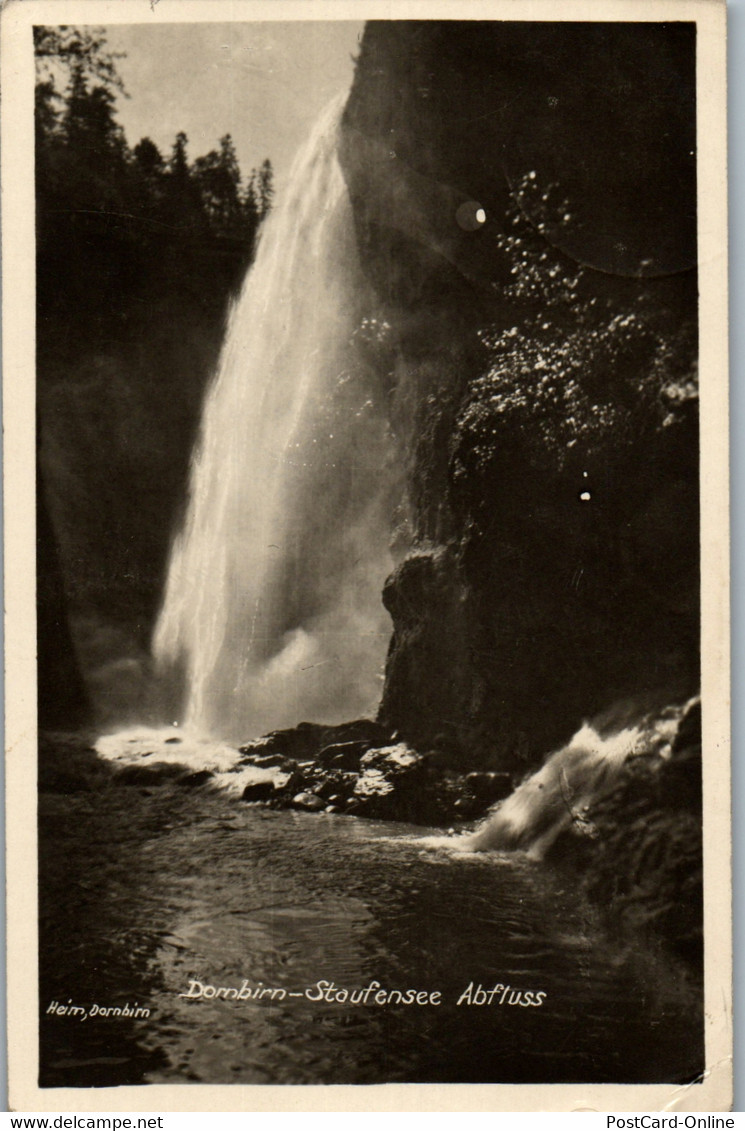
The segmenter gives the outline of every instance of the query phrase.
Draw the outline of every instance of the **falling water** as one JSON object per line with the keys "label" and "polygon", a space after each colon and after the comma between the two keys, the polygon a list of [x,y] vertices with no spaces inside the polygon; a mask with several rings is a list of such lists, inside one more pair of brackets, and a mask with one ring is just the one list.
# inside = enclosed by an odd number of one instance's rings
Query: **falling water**
{"label": "falling water", "polygon": [[381,391],[353,346],[366,292],[356,253],[350,202],[336,155],[340,100],[323,114],[293,165],[286,194],[266,222],[255,261],[231,317],[217,374],[205,404],[200,439],[193,458],[188,508],[183,528],[173,547],[163,605],[154,638],[154,654],[162,669],[180,664],[186,675],[185,724],[200,732],[236,741],[305,719],[334,723],[373,711],[379,698],[382,667],[391,627],[379,596],[390,566],[391,513],[399,490],[397,469]]}
{"label": "falling water", "polygon": [[522,850],[537,858],[542,857],[560,835],[572,825],[578,833],[592,837],[598,834],[592,822],[592,809],[616,784],[629,760],[637,756],[654,753],[663,759],[669,758],[681,723],[698,701],[694,698],[683,704],[647,712],[632,701],[619,703],[591,722],[585,722],[568,743],[550,756],[539,770],[529,776],[504,802],[500,803],[475,832],[459,839],[458,849],[468,851],[495,850],[499,851]]}
{"label": "falling water", "polygon": [[522,849],[537,857],[541,856],[565,829],[573,824],[591,835],[592,826],[586,815],[590,805],[606,792],[618,777],[625,763],[638,746],[642,731],[637,727],[629,727],[604,738],[592,724],[585,723],[567,745],[549,757],[541,769],[527,778],[496,810],[474,834],[464,838],[463,847],[469,851]]}

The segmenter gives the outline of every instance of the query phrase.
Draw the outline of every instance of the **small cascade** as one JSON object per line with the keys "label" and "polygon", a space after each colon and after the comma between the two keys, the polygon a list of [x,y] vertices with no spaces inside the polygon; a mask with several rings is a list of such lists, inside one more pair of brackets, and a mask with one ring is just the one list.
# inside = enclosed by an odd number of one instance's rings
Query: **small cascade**
{"label": "small cascade", "polygon": [[653,757],[664,763],[671,759],[683,724],[701,704],[697,696],[682,704],[647,710],[632,701],[620,702],[591,722],[584,723],[567,745],[550,755],[542,767],[523,781],[511,795],[497,805],[476,831],[466,836],[450,840],[449,846],[463,852],[498,851],[522,851],[535,858],[541,858],[563,832],[573,826],[578,833],[592,837],[598,835],[592,820],[592,808],[616,785],[629,759],[641,756]]}
{"label": "small cascade", "polygon": [[586,815],[591,804],[611,788],[618,777],[626,760],[636,752],[646,733],[642,726],[631,726],[604,738],[591,723],[585,723],[566,746],[551,755],[541,769],[526,779],[485,821],[476,832],[462,839],[459,846],[464,851],[503,851],[522,850],[539,859],[561,834],[573,824],[592,836],[592,826]]}
{"label": "small cascade", "polygon": [[343,100],[337,100],[323,115],[294,163],[285,195],[265,223],[256,258],[231,317],[218,370],[204,407],[201,435],[193,458],[187,514],[172,551],[163,605],[154,636],[154,653],[161,672],[184,671],[186,696],[180,726],[233,742],[304,720],[333,723],[376,711],[391,624],[380,600],[383,583],[390,570],[391,513],[401,497],[400,476],[382,394],[354,344],[367,293],[358,263],[350,202],[335,152]]}

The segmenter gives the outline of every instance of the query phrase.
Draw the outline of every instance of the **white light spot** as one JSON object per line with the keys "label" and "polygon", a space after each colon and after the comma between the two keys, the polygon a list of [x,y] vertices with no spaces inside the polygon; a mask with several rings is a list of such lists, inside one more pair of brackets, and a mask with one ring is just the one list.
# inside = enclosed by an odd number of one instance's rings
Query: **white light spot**
{"label": "white light spot", "polygon": [[591,501],[591,493],[588,491],[584,491],[579,496],[581,501],[586,502]]}
{"label": "white light spot", "polygon": [[471,200],[463,202],[457,209],[455,215],[455,220],[458,226],[464,231],[471,232],[478,230],[485,224],[487,218],[485,209],[479,202]]}

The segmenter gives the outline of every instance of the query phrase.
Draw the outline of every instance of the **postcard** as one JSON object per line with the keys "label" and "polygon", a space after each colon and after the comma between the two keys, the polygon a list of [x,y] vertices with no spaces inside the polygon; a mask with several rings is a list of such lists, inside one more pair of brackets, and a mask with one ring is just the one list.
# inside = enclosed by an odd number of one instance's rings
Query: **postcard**
{"label": "postcard", "polygon": [[726,284],[725,5],[709,0],[423,0],[403,5],[337,0],[27,0],[2,10],[3,316],[10,1106],[15,1111],[466,1110],[727,1111],[732,1103],[730,902]]}

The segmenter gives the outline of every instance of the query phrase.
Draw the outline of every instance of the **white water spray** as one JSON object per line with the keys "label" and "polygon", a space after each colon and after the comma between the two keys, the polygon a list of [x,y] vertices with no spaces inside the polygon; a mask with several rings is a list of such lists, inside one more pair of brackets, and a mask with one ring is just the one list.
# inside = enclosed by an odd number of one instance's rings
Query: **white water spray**
{"label": "white water spray", "polygon": [[305,719],[334,723],[376,710],[390,623],[381,603],[381,589],[392,564],[389,549],[392,509],[400,494],[399,477],[383,404],[372,374],[358,358],[352,341],[366,291],[358,265],[350,202],[336,155],[341,100],[327,109],[294,163],[286,195],[266,221],[256,259],[230,321],[217,375],[205,404],[201,434],[193,460],[187,515],[172,552],[163,606],[154,637],[154,654],[161,667],[182,664],[186,677],[186,726],[221,738],[239,740]]}
{"label": "white water spray", "polygon": [[587,815],[589,809],[617,780],[626,761],[634,752],[642,735],[640,727],[630,727],[603,738],[591,723],[585,723],[566,746],[549,757],[541,769],[526,779],[496,810],[475,833],[464,839],[461,848],[467,851],[522,849],[540,858],[563,831],[572,825],[592,836],[592,825]]}

